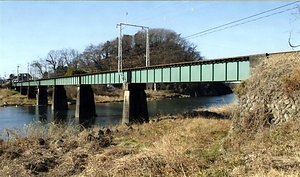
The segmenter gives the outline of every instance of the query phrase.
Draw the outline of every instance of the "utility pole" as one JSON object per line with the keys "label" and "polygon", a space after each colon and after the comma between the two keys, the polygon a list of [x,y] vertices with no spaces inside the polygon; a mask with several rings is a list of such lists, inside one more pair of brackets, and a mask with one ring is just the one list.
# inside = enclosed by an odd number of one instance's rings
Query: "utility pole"
{"label": "utility pole", "polygon": [[146,67],[149,67],[150,65],[150,53],[149,38],[149,28],[147,28],[146,31]]}
{"label": "utility pole", "polygon": [[17,65],[17,80],[19,83],[19,65]]}
{"label": "utility pole", "polygon": [[[122,71],[122,26],[128,26],[142,28],[144,30],[146,30],[146,67],[149,67],[150,65],[150,54],[149,37],[149,27],[138,25],[131,24],[125,23],[120,23],[116,26],[119,27],[119,31],[118,48],[118,72],[120,75],[121,79],[123,82],[124,84],[124,77]],[[127,12],[126,15],[128,14]]]}
{"label": "utility pole", "polygon": [[124,77],[122,71],[122,27],[121,23],[117,26],[119,26],[119,31],[118,46],[118,72],[120,76],[121,81],[124,83]]}
{"label": "utility pole", "polygon": [[27,66],[27,70],[28,70],[27,72],[29,75],[30,71],[30,65],[28,61]]}

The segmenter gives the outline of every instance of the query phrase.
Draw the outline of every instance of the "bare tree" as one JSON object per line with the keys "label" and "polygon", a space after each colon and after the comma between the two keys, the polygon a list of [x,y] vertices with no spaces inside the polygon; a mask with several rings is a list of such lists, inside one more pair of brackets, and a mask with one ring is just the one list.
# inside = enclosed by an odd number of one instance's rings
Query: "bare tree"
{"label": "bare tree", "polygon": [[63,76],[66,71],[65,61],[63,57],[62,56],[62,51],[60,50],[51,50],[48,54],[47,58],[46,59],[47,64],[49,64],[53,72],[54,77],[59,76]]}
{"label": "bare tree", "polygon": [[31,68],[32,66],[37,73],[35,74],[37,74],[42,77],[43,77],[45,72],[46,72],[46,65],[43,59],[41,58],[38,60],[34,60],[31,64]]}
{"label": "bare tree", "polygon": [[78,66],[78,51],[77,51],[74,49],[63,49],[60,51],[61,55],[61,59],[66,66],[69,67],[77,68]]}
{"label": "bare tree", "polygon": [[86,69],[90,70],[90,72],[97,70],[96,71],[102,70],[101,61],[102,57],[101,53],[102,47],[101,45],[96,45],[90,44],[92,45],[87,46],[85,50],[82,54],[81,59],[82,60],[84,60],[80,62],[83,63],[84,63],[87,68]]}
{"label": "bare tree", "polygon": [[57,68],[57,64],[59,56],[57,51],[51,50],[48,54],[48,55],[45,61],[49,64],[52,69],[55,74]]}

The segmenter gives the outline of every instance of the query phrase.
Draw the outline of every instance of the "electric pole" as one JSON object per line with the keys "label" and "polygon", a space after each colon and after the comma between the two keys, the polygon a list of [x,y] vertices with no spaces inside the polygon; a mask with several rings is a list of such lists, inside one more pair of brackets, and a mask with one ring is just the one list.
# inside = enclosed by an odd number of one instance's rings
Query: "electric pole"
{"label": "electric pole", "polygon": [[17,80],[19,83],[19,65],[17,65]]}
{"label": "electric pole", "polygon": [[122,71],[122,26],[121,24],[123,23],[121,23],[117,26],[119,26],[119,31],[118,46],[118,72],[120,76],[121,81],[124,83],[124,79]]}
{"label": "electric pole", "polygon": [[[122,71],[122,26],[128,26],[142,28],[144,30],[146,30],[146,67],[149,67],[150,65],[150,54],[149,37],[149,27],[138,25],[131,24],[125,23],[120,23],[116,26],[119,27],[119,31],[118,48],[118,72],[120,75],[120,77],[124,84],[124,77]],[[127,12],[126,15],[128,14]]]}

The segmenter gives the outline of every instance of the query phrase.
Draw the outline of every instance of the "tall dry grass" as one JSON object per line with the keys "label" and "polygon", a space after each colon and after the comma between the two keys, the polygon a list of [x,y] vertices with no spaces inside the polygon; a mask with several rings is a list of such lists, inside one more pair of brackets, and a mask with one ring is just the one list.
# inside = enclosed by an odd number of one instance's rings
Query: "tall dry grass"
{"label": "tall dry grass", "polygon": [[[253,139],[240,141],[242,137],[236,137],[234,143],[226,141],[232,123],[231,119],[225,119],[177,116],[170,119],[159,119],[148,124],[136,125],[120,125],[106,128],[97,126],[86,129],[79,126],[47,124],[46,129],[36,125],[30,125],[26,130],[26,136],[21,136],[19,131],[12,132],[9,141],[0,141],[0,176],[36,176],[147,176],[271,176],[294,176],[299,174],[300,154],[299,155],[300,122],[287,122],[264,130]],[[216,110],[228,114],[228,111],[219,108],[215,108],[208,111]],[[235,150],[228,151],[228,146]],[[234,106],[230,111],[234,110]]]}
{"label": "tall dry grass", "polygon": [[[0,145],[0,174],[4,174],[12,176],[123,176],[198,176],[205,173],[210,174],[227,173],[225,169],[221,168],[207,172],[210,163],[214,163],[221,155],[220,151],[222,140],[227,134],[230,124],[230,120],[207,119],[195,118],[181,118],[177,119],[168,119],[148,124],[127,126],[123,125],[109,128],[110,132],[106,128],[96,127],[85,129],[78,127],[50,124],[46,125],[47,129],[34,125],[30,125],[26,132],[26,137],[22,137],[17,135]],[[103,136],[100,132],[103,131]]]}

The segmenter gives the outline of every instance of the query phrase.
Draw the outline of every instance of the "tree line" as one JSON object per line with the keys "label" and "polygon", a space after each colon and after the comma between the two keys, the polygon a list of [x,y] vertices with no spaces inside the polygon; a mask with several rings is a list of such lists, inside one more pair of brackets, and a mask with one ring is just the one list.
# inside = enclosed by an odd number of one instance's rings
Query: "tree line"
{"label": "tree line", "polygon": [[[63,76],[67,76],[79,74],[115,70],[117,70],[118,42],[118,38],[98,44],[97,45],[91,44],[86,47],[82,53],[80,53],[74,49],[51,50],[45,57],[32,61],[31,66],[40,77],[45,78]],[[198,60],[202,60],[203,58],[197,50],[195,45],[182,38],[181,35],[171,30],[165,29],[149,29],[149,39],[150,51],[151,65],[163,64]],[[146,36],[146,32],[142,30],[133,35],[122,35],[122,50],[123,68],[132,68],[145,66]]]}

